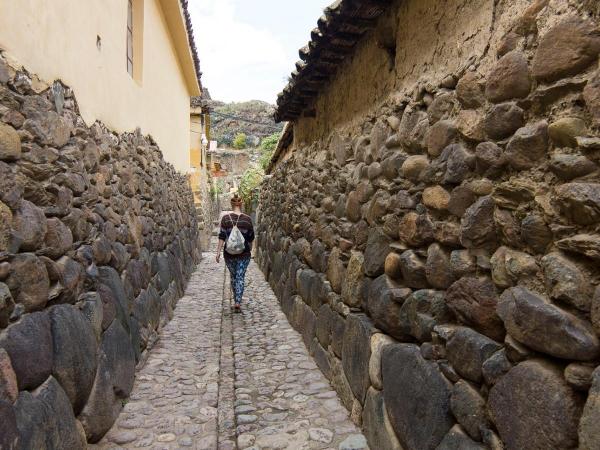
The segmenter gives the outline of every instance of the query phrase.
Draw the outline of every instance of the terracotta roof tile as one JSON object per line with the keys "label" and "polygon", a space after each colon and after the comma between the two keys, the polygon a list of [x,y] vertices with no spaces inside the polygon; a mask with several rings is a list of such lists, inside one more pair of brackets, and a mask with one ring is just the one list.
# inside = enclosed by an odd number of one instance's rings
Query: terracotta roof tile
{"label": "terracotta roof tile", "polygon": [[278,96],[277,107],[274,117],[277,122],[296,119],[311,108],[314,99],[319,93],[321,89],[332,77],[341,63],[353,52],[356,45],[367,31],[373,28],[381,15],[394,0],[337,0],[327,8],[317,22],[317,27],[311,31],[311,41],[299,50],[300,61],[296,62],[296,68],[291,74],[288,84]]}
{"label": "terracotta roof tile", "polygon": [[188,0],[180,0],[180,3],[183,10],[190,48],[194,62],[195,70],[199,85],[202,87],[201,80],[202,73],[200,69],[200,62],[194,36],[193,28],[188,6]]}

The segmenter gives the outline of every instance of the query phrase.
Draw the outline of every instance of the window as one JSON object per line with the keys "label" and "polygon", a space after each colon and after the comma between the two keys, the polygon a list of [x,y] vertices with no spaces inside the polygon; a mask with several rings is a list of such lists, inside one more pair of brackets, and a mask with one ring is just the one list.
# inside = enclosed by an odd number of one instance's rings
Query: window
{"label": "window", "polygon": [[126,59],[127,71],[133,80],[140,85],[142,84],[143,64],[143,43],[144,21],[144,0],[123,0],[127,2],[126,49]]}
{"label": "window", "polygon": [[133,0],[128,0],[127,23],[127,70],[130,76],[134,77],[133,66],[133,5]]}

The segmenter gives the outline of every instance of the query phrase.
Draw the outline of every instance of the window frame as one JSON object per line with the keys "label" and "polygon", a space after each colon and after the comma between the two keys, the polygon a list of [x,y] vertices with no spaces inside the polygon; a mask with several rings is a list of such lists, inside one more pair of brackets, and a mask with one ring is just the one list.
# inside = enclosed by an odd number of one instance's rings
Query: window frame
{"label": "window frame", "polygon": [[125,43],[126,69],[130,77],[137,85],[142,86],[143,82],[144,52],[144,30],[145,0],[127,0],[127,11],[124,42]]}
{"label": "window frame", "polygon": [[127,71],[132,78],[134,77],[134,37],[133,0],[127,0],[127,26],[126,49],[126,63]]}

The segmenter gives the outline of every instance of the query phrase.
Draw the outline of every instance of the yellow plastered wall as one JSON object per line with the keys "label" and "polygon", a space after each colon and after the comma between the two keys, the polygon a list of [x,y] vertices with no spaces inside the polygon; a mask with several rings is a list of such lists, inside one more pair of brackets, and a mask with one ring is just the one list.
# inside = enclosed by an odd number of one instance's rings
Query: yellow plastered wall
{"label": "yellow plastered wall", "polygon": [[[184,49],[189,48],[178,0],[135,0],[133,9],[143,7],[143,26],[142,47],[143,51],[141,73],[136,72],[136,81],[128,74],[126,64],[127,0],[0,0],[0,48],[4,50],[7,57],[48,83],[60,79],[74,90],[83,117],[88,125],[99,119],[116,132],[132,131],[139,126],[143,133],[152,135],[159,145],[166,159],[182,172],[189,171],[189,97],[200,94],[198,84],[191,81],[190,69],[193,65],[191,54],[186,57]],[[140,61],[134,53],[134,65]],[[134,15],[140,17],[140,9]],[[100,37],[100,49],[96,46]]]}

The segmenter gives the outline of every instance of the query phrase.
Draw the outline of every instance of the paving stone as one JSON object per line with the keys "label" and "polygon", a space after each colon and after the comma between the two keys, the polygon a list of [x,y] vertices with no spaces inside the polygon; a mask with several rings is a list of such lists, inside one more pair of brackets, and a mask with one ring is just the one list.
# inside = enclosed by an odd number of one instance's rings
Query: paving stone
{"label": "paving stone", "polygon": [[258,417],[254,415],[250,415],[242,414],[237,416],[237,423],[240,424],[247,424],[256,422],[258,419]]}
{"label": "paving stone", "polygon": [[310,439],[321,443],[328,444],[332,441],[333,437],[333,432],[330,430],[322,428],[312,428],[308,430]]}
{"label": "paving stone", "polygon": [[137,435],[135,432],[131,431],[123,431],[125,432],[120,432],[116,434],[109,438],[113,442],[120,445],[125,444],[132,442],[137,439]]}
{"label": "paving stone", "polygon": [[359,450],[368,449],[367,443],[365,437],[359,434],[355,434],[357,435],[352,435],[345,439],[339,446],[339,450]]}

